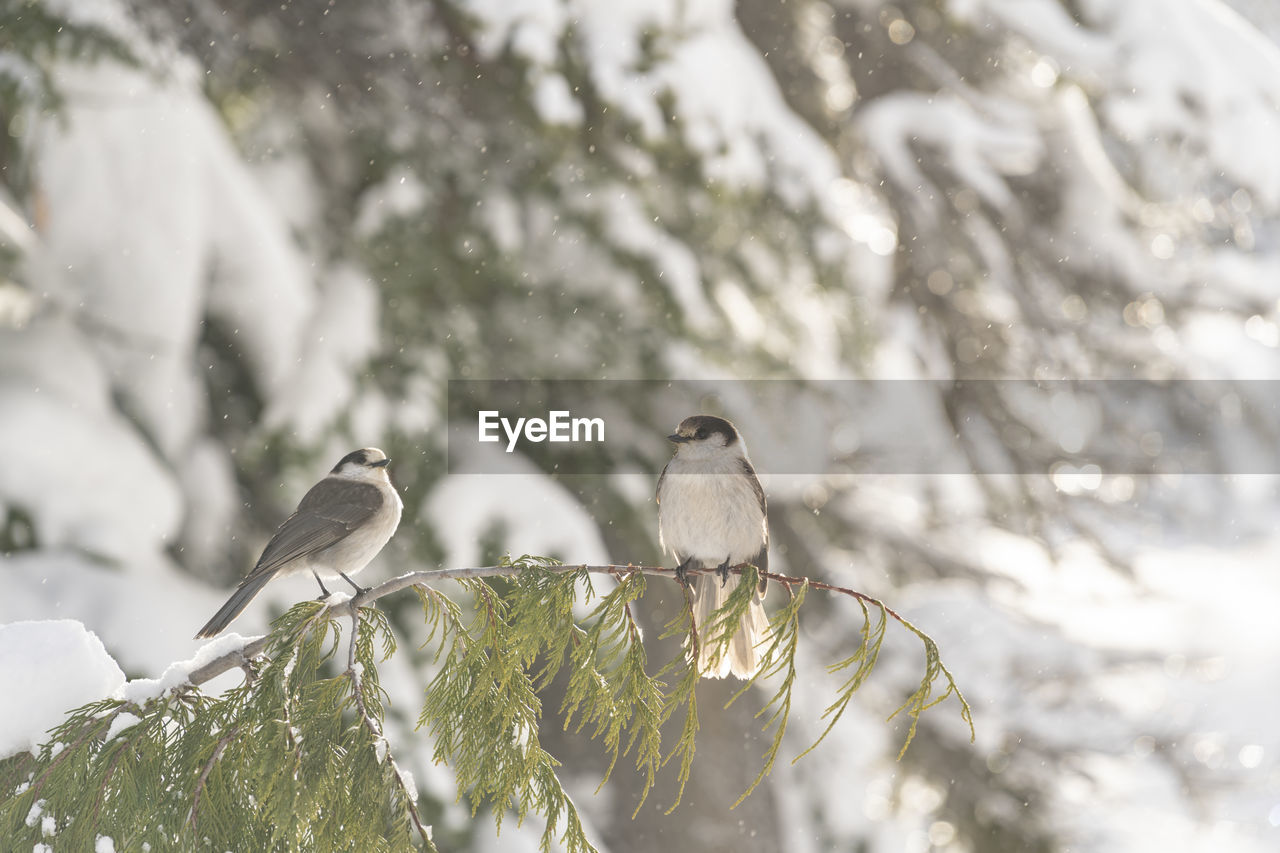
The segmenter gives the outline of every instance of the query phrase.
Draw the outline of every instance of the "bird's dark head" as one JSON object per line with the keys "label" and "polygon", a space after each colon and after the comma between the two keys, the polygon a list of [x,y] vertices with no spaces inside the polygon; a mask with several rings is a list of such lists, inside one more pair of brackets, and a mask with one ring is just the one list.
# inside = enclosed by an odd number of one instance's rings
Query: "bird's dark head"
{"label": "bird's dark head", "polygon": [[356,479],[367,479],[380,475],[385,476],[385,468],[391,461],[381,449],[369,447],[356,450],[343,457],[331,471],[329,475],[349,477]]}
{"label": "bird's dark head", "polygon": [[675,432],[666,438],[677,445],[677,454],[688,456],[698,456],[709,455],[727,450],[738,455],[744,455],[743,444],[735,427],[726,419],[710,415],[695,415],[686,418],[680,423]]}

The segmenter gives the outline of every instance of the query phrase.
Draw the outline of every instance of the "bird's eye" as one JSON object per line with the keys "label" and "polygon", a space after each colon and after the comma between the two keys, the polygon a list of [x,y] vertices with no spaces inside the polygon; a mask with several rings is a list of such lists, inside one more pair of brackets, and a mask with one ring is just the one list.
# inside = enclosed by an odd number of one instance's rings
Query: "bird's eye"
{"label": "bird's eye", "polygon": [[705,428],[699,428],[695,434],[695,438],[699,440],[705,439],[707,436],[707,432]]}

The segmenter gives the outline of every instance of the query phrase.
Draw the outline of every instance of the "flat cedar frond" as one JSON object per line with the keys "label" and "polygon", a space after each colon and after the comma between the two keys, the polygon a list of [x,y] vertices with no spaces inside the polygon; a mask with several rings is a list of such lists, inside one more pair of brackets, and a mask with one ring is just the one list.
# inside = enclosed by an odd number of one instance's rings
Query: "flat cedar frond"
{"label": "flat cedar frond", "polygon": [[[609,763],[596,790],[600,790],[612,775],[620,750],[627,755],[638,743],[636,763],[647,779],[640,800],[645,800],[660,763],[660,729],[663,686],[646,674],[646,657],[639,630],[629,608],[643,593],[646,587],[644,576],[637,573],[622,578],[614,589],[599,602],[588,617],[589,629],[564,634],[574,640],[568,655],[571,675],[561,708],[568,731],[577,715],[577,732],[590,723],[592,739],[603,737]],[[564,652],[564,643],[554,650]],[[621,745],[626,734],[626,746]]]}
{"label": "flat cedar frond", "polygon": [[709,648],[709,658],[713,661],[719,660],[727,651],[737,628],[755,599],[758,580],[757,569],[753,566],[747,566],[742,569],[742,579],[729,594],[728,598],[723,605],[712,612],[709,624],[705,626],[698,626],[702,636],[697,638],[700,644]]}
{"label": "flat cedar frond", "polygon": [[838,699],[824,710],[823,718],[828,720],[828,724],[814,742],[794,759],[793,763],[815,749],[826,737],[838,721],[855,693],[862,685],[876,663],[887,623],[885,609],[881,605],[878,611],[878,620],[873,624],[866,601],[858,600],[863,616],[863,625],[861,629],[861,643],[853,654],[841,661],[828,665],[828,671],[835,673],[845,670],[856,664],[854,671],[841,687]]}
{"label": "flat cedar frond", "polygon": [[[645,674],[644,650],[628,606],[644,592],[643,575],[626,578],[598,602],[583,627],[577,624],[572,612],[585,572],[551,572],[544,561],[522,561],[504,561],[519,569],[503,593],[481,580],[461,581],[475,596],[473,619],[465,626],[456,618],[439,635],[443,652],[436,658],[441,668],[429,684],[419,722],[435,741],[435,758],[450,765],[475,814],[483,803],[492,806],[500,827],[504,810],[510,807],[521,821],[530,810],[542,814],[547,822],[542,844],[548,848],[555,833],[569,850],[589,850],[576,809],[554,773],[555,760],[541,748],[537,735],[541,707],[537,692],[567,665],[570,675],[562,706],[566,726],[591,727],[592,736],[602,738],[611,758],[606,781],[620,753],[635,746],[637,765],[651,782],[658,765],[660,687]],[[426,596],[423,610],[433,628],[441,623],[441,609]],[[483,725],[458,725],[458,721],[484,721]]]}
{"label": "flat cedar frond", "polygon": [[[907,735],[898,756],[899,760],[905,754],[916,733],[920,713],[939,704],[953,694],[958,698],[961,704],[961,716],[968,725],[972,736],[973,728],[971,709],[956,684],[952,675],[942,662],[936,643],[932,639],[906,620],[900,619],[901,623],[924,642],[926,657],[926,670],[919,687],[888,719],[892,719],[905,709],[910,719]],[[945,681],[945,690],[938,696],[930,701],[936,681],[940,678]]]}
{"label": "flat cedar frond", "polygon": [[[424,830],[413,835],[416,805],[405,798],[403,781],[380,746],[376,725],[383,715],[382,693],[375,680],[333,676],[326,671],[339,646],[336,626],[320,604],[305,601],[281,617],[268,645],[271,655],[245,682],[212,697],[187,684],[138,705],[113,699],[73,710],[37,756],[0,762],[0,836],[25,847],[55,836],[57,849],[95,849],[97,836],[111,836],[117,849],[282,849],[435,850]],[[376,640],[388,643],[383,615],[362,610],[354,654],[365,673],[374,669]],[[358,714],[343,714],[341,709],[359,707]]]}
{"label": "flat cedar frond", "polygon": [[777,691],[755,716],[761,717],[771,708],[775,708],[763,727],[764,732],[775,726],[774,736],[764,754],[764,763],[756,777],[733,805],[734,808],[749,796],[772,769],[786,731],[791,709],[792,691],[797,677],[795,659],[799,635],[799,612],[809,586],[803,583],[798,589],[793,590],[787,607],[775,614],[770,621],[771,644],[765,651],[762,664],[756,675],[730,699],[730,704],[742,695],[758,680],[783,674]]}
{"label": "flat cedar frond", "polygon": [[699,722],[697,707],[696,689],[700,676],[697,665],[699,640],[693,623],[692,604],[687,586],[681,585],[684,592],[684,606],[666,625],[660,638],[687,637],[686,653],[670,661],[659,673],[659,679],[678,673],[679,677],[665,697],[661,713],[661,723],[665,724],[683,705],[685,714],[677,743],[662,761],[663,767],[678,755],[680,759],[677,778],[678,788],[671,805],[665,813],[669,814],[680,804],[691,771]]}

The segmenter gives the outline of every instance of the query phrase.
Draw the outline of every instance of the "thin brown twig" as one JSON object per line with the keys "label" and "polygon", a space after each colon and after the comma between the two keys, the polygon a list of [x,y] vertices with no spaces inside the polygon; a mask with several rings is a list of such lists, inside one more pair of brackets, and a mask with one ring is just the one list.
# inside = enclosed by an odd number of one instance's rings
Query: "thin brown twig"
{"label": "thin brown twig", "polygon": [[411,792],[393,755],[388,742],[377,720],[370,714],[364,695],[363,672],[356,668],[355,651],[358,628],[358,610],[352,609],[353,623],[351,641],[349,648],[349,665],[345,674],[350,681],[358,715],[365,727],[376,740],[381,740],[386,744],[385,759],[393,773],[404,798],[409,813],[415,828],[429,850],[436,850],[429,829],[423,822],[417,808],[415,795]]}
{"label": "thin brown twig", "polygon": [[131,742],[125,741],[119,747],[105,771],[101,782],[98,787],[90,820],[95,824],[106,795],[107,788],[126,750],[131,748]]}
{"label": "thin brown twig", "polygon": [[193,799],[188,822],[194,832],[197,827],[197,812],[207,780],[213,769],[231,742],[239,734],[240,726],[235,726],[220,738],[212,754],[202,769],[193,793]]}
{"label": "thin brown twig", "polygon": [[[437,569],[412,572],[388,580],[376,586],[330,605],[330,612],[353,614],[366,604],[411,586],[426,586],[435,581],[473,578],[514,576],[525,570],[521,565]],[[253,639],[243,647],[224,654],[191,673],[187,683],[197,686],[264,652],[267,646],[267,635]],[[903,617],[879,599],[852,589],[807,578],[760,571],[760,576],[789,587],[806,583],[812,588],[846,595],[883,609],[885,613],[916,633],[921,633]],[[578,571],[611,575],[620,579],[635,573],[640,573],[676,579],[674,569],[660,566],[560,564],[540,567],[545,571],[559,573]],[[717,568],[690,568],[687,574],[705,574],[716,572]],[[748,563],[731,566],[729,571],[740,575]]]}
{"label": "thin brown twig", "polygon": [[690,643],[689,647],[691,666],[697,666],[700,654],[700,639],[696,621],[693,617],[693,604],[691,598],[691,585],[677,579],[682,591],[686,611],[689,615],[689,637]]}
{"label": "thin brown twig", "polygon": [[83,732],[74,743],[63,749],[54,759],[32,786],[37,796],[50,775],[61,762],[65,760],[93,736],[109,728],[111,724],[124,709],[123,704],[112,713],[106,714],[86,723],[83,728]]}
{"label": "thin brown twig", "polygon": [[253,639],[242,647],[225,654],[192,671],[188,677],[187,682],[191,685],[198,686],[236,667],[246,668],[249,660],[262,654],[266,649],[269,639],[268,635],[262,635]]}

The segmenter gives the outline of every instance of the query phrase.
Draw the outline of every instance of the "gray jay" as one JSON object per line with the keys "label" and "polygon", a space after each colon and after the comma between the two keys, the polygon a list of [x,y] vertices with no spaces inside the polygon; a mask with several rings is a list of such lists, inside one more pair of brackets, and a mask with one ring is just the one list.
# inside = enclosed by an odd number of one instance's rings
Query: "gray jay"
{"label": "gray jay", "polygon": [[746,680],[756,674],[770,629],[762,602],[767,584],[763,577],[748,609],[721,655],[706,633],[712,612],[723,605],[742,578],[728,573],[729,566],[749,562],[763,572],[768,568],[768,535],[766,499],[741,438],[732,423],[716,416],[696,415],[684,419],[668,439],[676,445],[675,454],[662,471],[657,488],[660,543],[678,561],[677,574],[683,582],[688,568],[719,568],[718,575],[696,575],[692,581],[693,621],[700,645],[697,665],[703,676],[717,678],[733,675]]}
{"label": "gray jay", "polygon": [[306,493],[294,513],[276,530],[255,566],[223,606],[197,634],[197,638],[212,637],[224,630],[266,583],[278,574],[286,575],[309,570],[319,583],[323,598],[329,595],[318,572],[341,576],[359,592],[364,590],[348,577],[364,568],[380,551],[398,527],[403,505],[387,474],[388,457],[378,448],[364,448],[348,454],[321,480]]}

